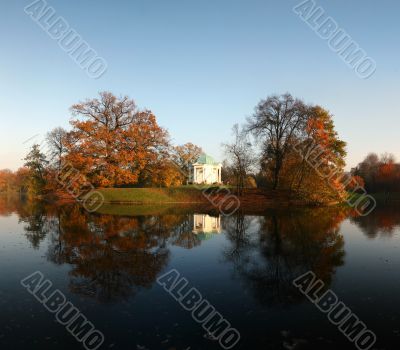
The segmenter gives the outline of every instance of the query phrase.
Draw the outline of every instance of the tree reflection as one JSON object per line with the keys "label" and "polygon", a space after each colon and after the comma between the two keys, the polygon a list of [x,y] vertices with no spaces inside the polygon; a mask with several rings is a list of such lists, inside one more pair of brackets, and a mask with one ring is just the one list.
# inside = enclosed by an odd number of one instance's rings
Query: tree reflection
{"label": "tree reflection", "polygon": [[158,275],[168,262],[170,254],[169,245],[177,245],[188,249],[198,246],[201,242],[192,231],[190,215],[135,216],[129,217],[110,215],[90,215],[77,205],[58,208],[60,209],[51,216],[56,218],[57,225],[53,225],[49,239],[50,243],[47,255],[48,259],[57,264],[67,263],[73,267],[70,273],[70,288],[73,292],[98,299],[103,302],[110,302],[127,298],[136,294],[140,288],[150,288]]}
{"label": "tree reflection", "polygon": [[8,216],[14,213],[18,213],[18,222],[23,224],[26,237],[34,249],[38,249],[41,243],[45,238],[48,233],[53,231],[58,223],[56,216],[57,207],[50,205],[46,202],[32,201],[18,195],[4,196],[0,195],[0,216]]}
{"label": "tree reflection", "polygon": [[170,235],[170,217],[136,217],[132,218],[107,215],[89,215],[76,205],[68,211],[68,215],[60,215],[60,230],[53,232],[48,257],[56,263],[67,263],[73,266],[70,276],[70,287],[73,292],[92,297],[104,302],[109,302],[121,299],[125,299],[136,294],[140,288],[149,288],[154,282],[157,275],[168,262],[169,251],[166,247],[166,242]]}
{"label": "tree reflection", "polygon": [[38,249],[42,241],[43,241],[50,229],[51,223],[47,218],[44,211],[44,204],[42,203],[29,201],[25,201],[20,203],[18,207],[19,218],[19,222],[24,223],[25,234],[28,240],[32,245],[33,248]]}
{"label": "tree reflection", "polygon": [[[218,217],[208,217],[205,221],[205,215],[195,216],[191,214],[178,214],[135,216],[99,215],[89,214],[77,205],[49,206],[43,203],[27,202],[16,207],[28,239],[36,249],[46,237],[48,244],[47,259],[58,265],[67,264],[71,266],[69,286],[72,292],[106,302],[113,302],[133,296],[142,288],[149,288],[155,283],[156,278],[168,263],[170,256],[170,246],[176,246],[191,249],[201,244],[201,237],[195,229],[201,220],[203,230],[208,231],[208,221],[215,226],[219,221]],[[348,213],[345,209],[331,208],[298,211],[271,211],[264,216],[247,216],[240,211],[234,216],[222,219],[222,224],[230,245],[224,252],[224,258],[233,264],[237,275],[242,279],[245,288],[249,288],[261,303],[288,303],[296,301],[301,296],[292,287],[292,280],[306,271],[313,270],[328,286],[336,267],[342,265],[344,257],[343,238],[339,232],[339,225]]]}
{"label": "tree reflection", "polygon": [[3,194],[0,193],[0,216],[8,216],[17,211],[17,207],[20,200],[19,195],[11,196]]}
{"label": "tree reflection", "polygon": [[193,231],[192,223],[190,219],[191,215],[185,215],[184,220],[180,224],[175,226],[172,237],[171,244],[187,249],[191,249],[196,247],[201,244],[201,240],[199,240],[197,235]]}
{"label": "tree reflection", "polygon": [[346,216],[346,210],[335,208],[304,210],[298,212],[282,211],[271,211],[265,217],[247,218],[240,211],[234,216],[226,219],[224,224],[230,241],[230,247],[223,253],[226,259],[233,262],[238,276],[243,280],[245,288],[249,288],[262,304],[291,303],[301,299],[301,295],[293,288],[292,283],[294,279],[307,271],[311,270],[329,286],[336,267],[341,266],[344,262],[344,242],[343,237],[339,232],[339,224]]}
{"label": "tree reflection", "polygon": [[398,206],[383,206],[379,205],[369,215],[365,216],[356,216],[351,218],[351,222],[356,224],[362,231],[367,237],[372,239],[378,236],[392,236],[396,228],[400,226],[400,211]]}
{"label": "tree reflection", "polygon": [[235,216],[231,216],[230,218],[225,218],[224,223],[224,228],[226,232],[227,236],[231,243],[231,247],[224,252],[226,259],[231,261],[239,265],[241,260],[255,247],[255,242],[250,241],[253,236],[251,233],[250,228],[253,223],[254,226],[254,220],[257,220],[253,217],[246,217],[241,210],[236,212]]}
{"label": "tree reflection", "polygon": [[18,212],[19,220],[23,225],[25,236],[35,249],[39,248],[41,242],[46,239],[48,243],[47,259],[58,265],[69,264],[72,268],[69,273],[70,279],[69,285],[72,292],[91,297],[103,302],[111,302],[127,298],[134,295],[142,288],[150,288],[155,281],[157,276],[167,264],[170,256],[169,246],[176,245],[188,249],[201,245],[201,241],[193,231],[191,216],[190,214],[140,216],[128,217],[113,215],[99,215],[89,214],[77,204],[55,205],[49,205],[44,202],[15,200],[10,202],[8,198],[0,198],[0,215],[10,215],[14,212]]}

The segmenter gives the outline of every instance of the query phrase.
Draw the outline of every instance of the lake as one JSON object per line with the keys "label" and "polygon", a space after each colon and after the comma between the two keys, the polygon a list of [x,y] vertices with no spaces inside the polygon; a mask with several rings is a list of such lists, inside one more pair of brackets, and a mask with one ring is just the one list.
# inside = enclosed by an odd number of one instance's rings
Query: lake
{"label": "lake", "polygon": [[377,336],[376,349],[397,349],[400,335],[400,209],[393,207],[378,207],[369,216],[361,217],[342,207],[289,210],[268,210],[262,216],[240,211],[228,217],[211,210],[179,207],[149,207],[131,206],[104,208],[101,214],[89,214],[77,204],[55,205],[1,198],[0,203],[0,324],[0,349],[67,349],[83,347],[20,282],[37,270],[52,283],[52,290],[58,289],[104,336],[103,349],[222,349],[218,340],[207,332],[166,288],[166,284],[158,283],[157,279],[173,271],[186,280],[185,289],[194,288],[241,336],[234,349],[352,349],[356,348],[300,290],[293,285],[293,280],[310,270],[324,283],[324,290],[332,290]]}

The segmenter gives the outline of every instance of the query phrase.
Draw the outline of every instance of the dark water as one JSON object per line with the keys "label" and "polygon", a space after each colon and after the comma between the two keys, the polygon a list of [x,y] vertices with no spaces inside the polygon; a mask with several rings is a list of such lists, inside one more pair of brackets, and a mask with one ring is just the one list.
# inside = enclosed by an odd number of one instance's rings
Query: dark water
{"label": "dark water", "polygon": [[397,349],[400,338],[400,208],[378,208],[367,217],[356,217],[343,208],[332,208],[289,211],[270,211],[261,216],[238,213],[230,217],[219,216],[215,213],[177,208],[111,208],[113,214],[89,214],[77,205],[51,206],[44,204],[0,199],[0,349],[60,349],[83,348],[27,290],[21,286],[20,280],[37,270],[41,272],[104,334],[105,340],[102,349],[221,349],[217,341],[210,338],[200,324],[195,322],[187,311],[157,283],[156,278],[174,268],[240,332],[241,339],[235,349],[356,349],[355,345],[346,339],[310,301],[292,286],[292,280],[307,271],[312,270],[377,336],[376,349]]}

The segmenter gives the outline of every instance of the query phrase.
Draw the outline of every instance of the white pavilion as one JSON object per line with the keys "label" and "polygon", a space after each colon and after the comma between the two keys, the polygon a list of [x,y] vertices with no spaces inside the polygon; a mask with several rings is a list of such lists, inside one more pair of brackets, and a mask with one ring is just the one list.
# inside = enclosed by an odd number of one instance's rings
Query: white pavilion
{"label": "white pavilion", "polygon": [[208,184],[221,183],[221,174],[222,164],[216,162],[210,155],[202,154],[196,161],[195,163],[191,164],[190,169],[189,183],[200,184]]}

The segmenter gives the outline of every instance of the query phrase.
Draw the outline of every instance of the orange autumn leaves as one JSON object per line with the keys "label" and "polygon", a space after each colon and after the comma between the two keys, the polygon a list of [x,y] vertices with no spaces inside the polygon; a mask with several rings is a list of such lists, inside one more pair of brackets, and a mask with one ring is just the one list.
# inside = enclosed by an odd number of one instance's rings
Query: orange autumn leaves
{"label": "orange autumn leaves", "polygon": [[307,198],[315,202],[324,202],[335,201],[345,197],[345,189],[342,181],[342,177],[344,173],[343,169],[345,165],[346,147],[346,143],[340,139],[335,129],[332,115],[326,110],[319,106],[306,106],[306,115],[303,127],[300,123],[291,143],[295,151],[289,152],[288,156],[283,164],[281,176],[281,187],[300,193],[303,198]]}
{"label": "orange autumn leaves", "polygon": [[65,161],[72,163],[75,168],[85,175],[92,184],[97,187],[109,187],[140,183],[142,184],[154,182],[161,167],[165,167],[165,163],[168,159],[169,139],[168,131],[159,126],[153,113],[147,110],[141,111],[137,110],[135,103],[127,97],[118,98],[107,92],[102,92],[99,99],[88,100],[72,106],[71,111],[76,118],[71,121],[72,128],[66,139],[66,151]]}
{"label": "orange autumn leaves", "polygon": [[344,195],[344,189],[338,178],[327,182],[327,175],[343,173],[346,151],[346,143],[339,139],[338,135],[334,128],[333,117],[328,111],[317,105],[307,104],[287,93],[282,95],[272,95],[263,100],[256,106],[254,114],[248,118],[247,130],[251,132],[261,146],[261,178],[266,179],[265,183],[273,189],[287,190],[313,202],[320,203],[341,200]]}

